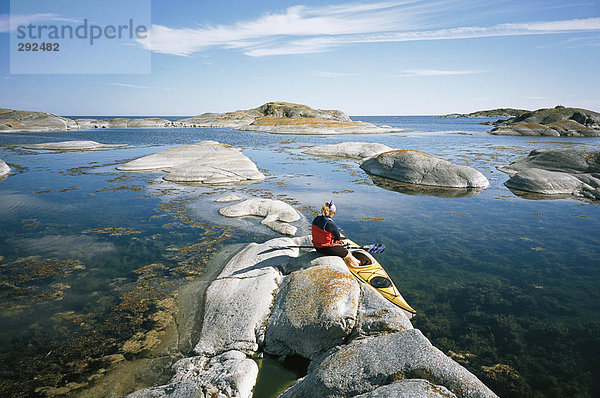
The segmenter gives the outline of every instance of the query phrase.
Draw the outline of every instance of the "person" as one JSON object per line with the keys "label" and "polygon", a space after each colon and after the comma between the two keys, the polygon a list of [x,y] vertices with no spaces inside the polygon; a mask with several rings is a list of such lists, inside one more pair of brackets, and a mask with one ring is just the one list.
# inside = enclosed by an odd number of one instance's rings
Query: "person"
{"label": "person", "polygon": [[343,258],[346,264],[352,266],[356,267],[361,265],[360,261],[354,257],[350,251],[343,246],[341,234],[338,228],[332,219],[336,211],[336,207],[332,200],[324,204],[321,210],[321,214],[314,219],[312,223],[312,242],[317,252],[327,255],[336,256]]}

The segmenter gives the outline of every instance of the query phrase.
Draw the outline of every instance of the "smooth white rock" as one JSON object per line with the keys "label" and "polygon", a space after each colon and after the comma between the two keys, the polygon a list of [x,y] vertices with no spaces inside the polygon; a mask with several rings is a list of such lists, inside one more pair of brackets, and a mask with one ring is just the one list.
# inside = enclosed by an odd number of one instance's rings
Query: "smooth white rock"
{"label": "smooth white rock", "polygon": [[294,208],[288,204],[279,200],[252,198],[236,204],[220,209],[218,214],[228,217],[237,217],[254,216],[265,217],[260,223],[275,231],[285,235],[293,236],[296,232],[297,228],[287,223],[298,221],[300,217]]}
{"label": "smooth white rock", "polygon": [[244,199],[235,194],[231,194],[215,199],[214,202],[220,202],[218,203],[225,202],[231,202],[240,201]]}
{"label": "smooth white rock", "polygon": [[483,188],[489,186],[489,181],[482,173],[468,166],[458,165],[422,152],[414,150],[396,150],[386,152],[367,159],[361,164],[361,168],[371,174],[413,184],[457,188]]}
{"label": "smooth white rock", "polygon": [[315,147],[305,151],[304,153],[317,156],[339,157],[352,159],[361,161],[384,152],[388,152],[394,149],[384,144],[375,143],[355,142],[342,142],[344,143],[332,144]]}
{"label": "smooth white rock", "polygon": [[131,161],[117,167],[117,170],[141,172],[166,172],[165,180],[177,182],[187,182],[207,184],[227,184],[259,181],[264,179],[264,175],[258,171],[256,165],[239,150],[233,146],[212,141],[203,141],[196,144],[178,147],[169,149]]}
{"label": "smooth white rock", "polygon": [[10,168],[4,161],[0,159],[0,176],[4,176],[9,174],[10,172]]}
{"label": "smooth white rock", "polygon": [[46,143],[32,144],[24,146],[24,148],[29,149],[47,150],[62,151],[86,151],[102,149],[107,148],[114,148],[128,146],[124,144],[104,144],[93,141],[63,141],[61,142],[50,142]]}

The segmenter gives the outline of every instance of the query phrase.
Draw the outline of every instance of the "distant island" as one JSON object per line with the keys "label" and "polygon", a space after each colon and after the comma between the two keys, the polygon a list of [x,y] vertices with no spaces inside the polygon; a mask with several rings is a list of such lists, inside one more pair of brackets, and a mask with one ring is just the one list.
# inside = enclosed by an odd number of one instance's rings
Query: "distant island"
{"label": "distant island", "polygon": [[297,104],[286,102],[269,102],[256,108],[223,113],[205,113],[197,116],[172,121],[160,118],[127,118],[87,119],[72,119],[45,112],[25,111],[0,108],[0,132],[30,132],[61,131],[83,129],[110,128],[156,128],[179,127],[207,127],[231,129],[279,134],[365,134],[370,133],[377,134],[401,131],[388,126],[377,126],[368,122],[353,121],[343,112],[339,110],[324,110],[314,109],[306,105]]}
{"label": "distant island", "polygon": [[506,120],[499,120],[493,123],[496,127],[489,133],[495,135],[512,135],[535,136],[582,136],[595,137],[600,136],[600,113],[579,108],[571,108],[558,105],[554,108],[540,109],[535,111],[527,112],[519,116]]}
{"label": "distant island", "polygon": [[[345,113],[339,110],[320,110],[304,105],[286,102],[268,102],[256,108],[222,113],[204,113],[197,116],[175,120],[168,120],[157,117],[143,118],[72,119],[45,112],[25,111],[0,108],[0,133],[62,131],[84,129],[111,128],[140,128],[201,127],[218,128],[279,134],[306,134],[323,135],[346,134],[382,134],[403,131],[402,129],[351,120]],[[452,114],[441,117],[494,117],[503,119],[482,123],[496,126],[488,133],[494,135],[559,136],[584,136],[595,137],[600,136],[600,113],[579,108],[559,106],[532,111],[510,108],[502,108],[480,111],[467,114]]]}
{"label": "distant island", "polygon": [[441,116],[441,117],[454,118],[475,118],[480,117],[499,118],[516,117],[520,116],[525,113],[530,112],[529,110],[518,109],[512,108],[497,108],[495,109],[478,111],[466,114],[462,114],[454,113]]}

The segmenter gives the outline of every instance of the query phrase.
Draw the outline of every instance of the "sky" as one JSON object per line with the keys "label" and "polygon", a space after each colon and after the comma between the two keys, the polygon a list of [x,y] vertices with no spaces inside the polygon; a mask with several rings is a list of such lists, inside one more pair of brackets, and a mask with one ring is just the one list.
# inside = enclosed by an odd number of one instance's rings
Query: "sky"
{"label": "sky", "polygon": [[[294,0],[264,1],[230,0],[215,1],[163,0],[97,0],[0,0],[0,108],[43,111],[69,116],[96,115],[193,115],[253,108],[269,101],[297,102],[321,109],[339,109],[350,115],[422,115],[460,113],[503,107],[537,109],[562,105],[600,111],[600,0],[534,0],[332,1]],[[82,26],[85,21],[102,29],[104,35],[90,45],[91,32],[84,38],[49,37],[49,27],[40,41],[35,35],[40,26]],[[38,41],[60,44],[60,51],[18,51],[18,47]],[[123,22],[123,37],[115,38],[115,28]],[[131,31],[142,26],[133,36],[124,24],[131,19]]]}

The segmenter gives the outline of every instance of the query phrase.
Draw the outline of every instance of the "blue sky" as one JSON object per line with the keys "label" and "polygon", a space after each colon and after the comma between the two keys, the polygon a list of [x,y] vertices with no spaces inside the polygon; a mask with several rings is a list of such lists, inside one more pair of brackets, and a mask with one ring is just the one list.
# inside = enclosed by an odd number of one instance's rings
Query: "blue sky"
{"label": "blue sky", "polygon": [[[99,44],[93,47],[94,57],[75,52],[68,60],[69,73],[62,73],[48,66],[43,74],[11,73],[10,62],[16,42],[11,43],[10,17],[21,23],[79,23],[99,6],[107,10],[95,19],[108,24],[117,8],[108,6],[108,2],[14,0],[12,14],[9,0],[0,0],[0,107],[46,111],[64,115],[189,115],[251,108],[273,100],[296,102],[323,109],[340,109],[351,115],[416,115],[464,112],[501,107],[536,109],[560,104],[600,111],[600,0],[464,1],[287,1],[141,1],[119,11],[127,17],[151,12],[151,25],[147,36],[116,46]],[[98,74],[95,68],[123,61],[131,67],[137,59],[148,60],[149,67]],[[45,54],[33,66],[46,65],[52,54]]]}

